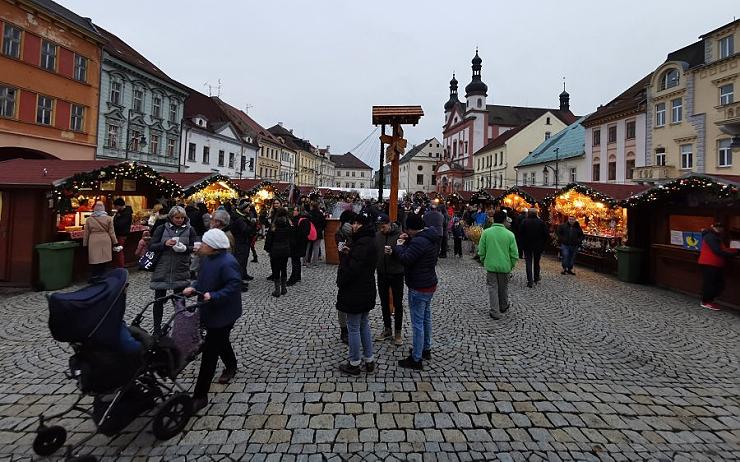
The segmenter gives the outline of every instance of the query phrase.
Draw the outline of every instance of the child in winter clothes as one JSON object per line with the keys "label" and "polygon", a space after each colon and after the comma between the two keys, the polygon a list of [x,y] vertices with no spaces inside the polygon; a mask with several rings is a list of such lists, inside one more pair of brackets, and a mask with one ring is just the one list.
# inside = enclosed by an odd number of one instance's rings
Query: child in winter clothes
{"label": "child in winter clothes", "polygon": [[463,225],[461,221],[458,217],[455,217],[453,226],[452,231],[454,243],[454,255],[462,258],[462,242],[464,235],[464,229]]}
{"label": "child in winter clothes", "polygon": [[137,248],[135,252],[135,257],[141,258],[148,250],[151,239],[150,233],[148,230],[144,230],[142,236],[142,237],[138,243]]}

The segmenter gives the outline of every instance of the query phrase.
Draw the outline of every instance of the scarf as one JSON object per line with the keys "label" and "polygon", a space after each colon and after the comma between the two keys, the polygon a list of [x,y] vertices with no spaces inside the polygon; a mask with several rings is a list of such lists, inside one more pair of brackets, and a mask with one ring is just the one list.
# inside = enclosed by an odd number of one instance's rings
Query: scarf
{"label": "scarf", "polygon": [[103,210],[104,211],[94,211],[91,216],[94,217],[108,216],[107,212]]}

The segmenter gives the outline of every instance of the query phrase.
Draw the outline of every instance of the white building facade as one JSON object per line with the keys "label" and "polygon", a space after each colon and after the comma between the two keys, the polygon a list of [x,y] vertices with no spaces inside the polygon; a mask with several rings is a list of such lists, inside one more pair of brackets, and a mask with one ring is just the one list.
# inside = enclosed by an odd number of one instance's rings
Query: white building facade
{"label": "white building facade", "polygon": [[247,178],[254,177],[254,172],[258,147],[250,137],[241,138],[231,123],[226,122],[211,124],[203,115],[199,115],[183,123],[181,162],[183,172],[215,172],[233,178]]}
{"label": "white building facade", "polygon": [[[399,161],[399,188],[412,192],[421,191],[427,193],[432,192],[436,190],[436,180],[435,169],[438,163],[442,160],[444,148],[439,140],[435,138],[431,138],[414,147],[401,157]],[[390,180],[389,176],[386,180],[388,184]]]}

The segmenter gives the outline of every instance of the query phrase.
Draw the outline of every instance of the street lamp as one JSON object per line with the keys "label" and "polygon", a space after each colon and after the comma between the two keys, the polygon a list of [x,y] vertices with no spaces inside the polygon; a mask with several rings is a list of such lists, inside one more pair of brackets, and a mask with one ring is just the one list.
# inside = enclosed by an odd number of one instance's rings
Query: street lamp
{"label": "street lamp", "polygon": [[[128,112],[127,123],[126,142],[125,147],[125,159],[128,160],[130,147],[133,143],[133,140],[130,139],[130,126],[133,110],[129,108]],[[142,147],[146,147],[147,143],[144,133],[143,132],[138,140],[137,152],[138,150],[138,146]]]}
{"label": "street lamp", "polygon": [[546,165],[543,168],[543,175],[547,173],[548,168],[552,170],[555,176],[555,188],[558,189],[559,185],[559,148],[555,148],[555,167],[553,168],[552,166]]}

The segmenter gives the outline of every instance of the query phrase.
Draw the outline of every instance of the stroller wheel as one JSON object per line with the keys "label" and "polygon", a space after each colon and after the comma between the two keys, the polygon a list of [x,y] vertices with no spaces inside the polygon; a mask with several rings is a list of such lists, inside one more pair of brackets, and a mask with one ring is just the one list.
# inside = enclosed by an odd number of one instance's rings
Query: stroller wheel
{"label": "stroller wheel", "polygon": [[50,427],[42,426],[37,430],[37,434],[33,443],[33,449],[36,454],[43,456],[51,455],[63,446],[67,438],[66,430],[60,426],[54,426]]}
{"label": "stroller wheel", "polygon": [[179,434],[186,426],[192,414],[193,405],[191,396],[183,393],[180,393],[167,400],[162,406],[153,419],[152,428],[154,436],[160,440],[167,440]]}

